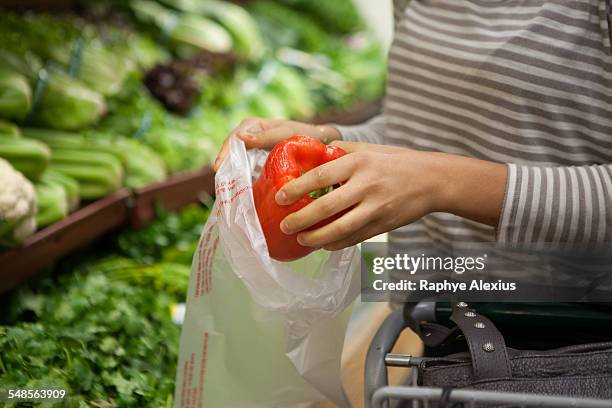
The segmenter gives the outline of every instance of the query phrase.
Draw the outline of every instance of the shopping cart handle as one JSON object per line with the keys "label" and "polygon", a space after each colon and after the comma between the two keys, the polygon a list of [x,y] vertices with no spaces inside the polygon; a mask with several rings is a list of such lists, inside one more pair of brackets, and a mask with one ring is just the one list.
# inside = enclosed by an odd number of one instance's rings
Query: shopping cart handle
{"label": "shopping cart handle", "polygon": [[[374,392],[380,388],[388,385],[388,381],[387,370],[385,362],[385,355],[389,353],[396,342],[399,336],[406,326],[402,310],[398,308],[388,316],[378,330],[370,344],[366,358],[365,367],[365,408],[372,408],[372,399]],[[382,408],[389,408],[389,401],[383,401]]]}

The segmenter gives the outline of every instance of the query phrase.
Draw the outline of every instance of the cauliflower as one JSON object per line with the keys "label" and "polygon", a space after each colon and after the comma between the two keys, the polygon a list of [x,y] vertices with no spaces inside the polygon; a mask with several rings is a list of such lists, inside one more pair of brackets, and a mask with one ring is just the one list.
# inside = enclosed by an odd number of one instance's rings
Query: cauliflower
{"label": "cauliflower", "polygon": [[29,236],[33,234],[36,229],[36,220],[37,202],[34,186],[22,174],[14,169],[7,161],[0,159],[0,244],[5,245],[13,245],[21,242]]}

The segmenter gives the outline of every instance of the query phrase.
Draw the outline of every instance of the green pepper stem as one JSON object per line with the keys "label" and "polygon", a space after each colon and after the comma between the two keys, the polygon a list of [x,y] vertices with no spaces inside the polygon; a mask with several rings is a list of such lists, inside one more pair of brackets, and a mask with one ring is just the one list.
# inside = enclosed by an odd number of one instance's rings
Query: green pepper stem
{"label": "green pepper stem", "polygon": [[318,189],[309,193],[309,196],[314,199],[320,198],[321,197],[326,194],[330,192],[334,189],[334,186],[329,186],[325,188]]}

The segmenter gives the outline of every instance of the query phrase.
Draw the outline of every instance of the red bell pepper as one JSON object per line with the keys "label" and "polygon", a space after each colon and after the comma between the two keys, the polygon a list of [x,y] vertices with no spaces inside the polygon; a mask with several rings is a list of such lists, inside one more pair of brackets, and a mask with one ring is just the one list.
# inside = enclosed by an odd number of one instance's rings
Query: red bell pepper
{"label": "red bell pepper", "polygon": [[[312,252],[314,248],[301,246],[297,241],[297,234],[287,235],[280,230],[280,222],[288,215],[299,210],[315,200],[319,196],[329,190],[329,188],[307,194],[291,205],[278,205],[275,200],[276,193],[288,182],[299,177],[304,173],[320,165],[343,156],[346,152],[341,148],[334,146],[327,146],[314,138],[298,135],[287,139],[277,144],[270,153],[260,176],[253,186],[254,201],[260,223],[265,236],[270,256],[275,259],[282,261],[288,261],[298,259]],[[327,224],[340,215],[336,215],[320,222],[309,229],[315,229]]]}

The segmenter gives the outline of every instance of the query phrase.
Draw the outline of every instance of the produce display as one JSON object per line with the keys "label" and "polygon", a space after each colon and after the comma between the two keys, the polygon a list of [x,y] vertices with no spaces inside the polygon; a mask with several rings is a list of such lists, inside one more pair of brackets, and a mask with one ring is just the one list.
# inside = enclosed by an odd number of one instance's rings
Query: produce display
{"label": "produce display", "polygon": [[[110,193],[122,185],[133,188],[142,186],[164,179],[167,174],[164,162],[151,148],[136,141],[136,140],[108,132],[90,131],[83,133],[76,133],[36,128],[22,128],[21,132],[24,136],[42,143],[51,149],[51,160],[48,170],[63,173],[70,172],[71,164],[83,170],[77,179],[82,188],[81,198],[85,200],[99,198]],[[101,185],[97,193],[95,186],[88,184],[86,177],[97,175],[100,180],[106,173],[111,181],[110,188],[104,189]],[[65,171],[61,171],[63,163]]]}
{"label": "produce display", "polygon": [[[342,148],[335,146],[328,146],[313,138],[305,136],[294,136],[277,144],[271,151],[267,158],[262,172],[258,179],[253,186],[253,196],[258,216],[267,244],[270,256],[275,259],[283,261],[289,261],[304,257],[316,248],[301,246],[297,240],[297,234],[288,235],[282,232],[280,228],[281,221],[288,215],[301,209],[313,201],[332,190],[334,186],[330,186],[307,194],[291,205],[277,205],[275,197],[276,193],[286,184],[306,172],[320,165],[338,158],[346,154]],[[311,228],[319,228],[333,220],[329,219],[317,224]]]}
{"label": "produce display", "polygon": [[78,13],[49,14],[32,12],[20,13],[5,11],[0,15],[0,156],[35,184],[40,204],[39,229],[60,220],[78,207],[79,203],[99,199],[122,187],[137,188],[162,180],[174,173],[201,169],[213,158],[227,132],[246,116],[307,119],[328,108],[348,108],[357,102],[379,100],[383,90],[385,69],[381,49],[368,35],[351,1],[326,2],[254,0],[244,6],[221,0],[140,0],[91,2],[83,0]]}
{"label": "produce display", "polygon": [[173,322],[171,311],[174,304],[184,301],[189,278],[191,258],[208,213],[206,208],[194,205],[176,214],[168,214],[141,231],[125,231],[107,239],[104,245],[98,245],[94,254],[80,254],[66,260],[56,268],[56,273],[38,280],[1,299],[0,330],[0,388],[17,385],[30,388],[41,386],[66,389],[70,397],[66,407],[171,407],[178,350],[180,327]]}
{"label": "produce display", "polygon": [[[78,209],[123,188],[138,189],[166,179],[174,174],[202,170],[214,157],[229,131],[245,117],[256,116],[307,120],[330,108],[348,109],[359,102],[380,100],[385,82],[384,54],[367,33],[351,1],[255,0],[237,3],[215,0],[79,0],[73,9],[58,13],[1,11],[0,16],[0,201],[0,249],[18,247],[37,230],[53,225]],[[171,313],[185,300],[192,258],[209,209],[199,204],[171,214],[158,209],[158,220],[140,230],[125,229],[97,241],[94,246],[68,256],[11,292],[0,294],[0,387],[54,387],[68,390],[68,407],[172,407],[180,327]],[[341,155],[339,150],[297,137],[277,149],[307,149],[309,160],[295,158],[290,175],[269,168],[259,184],[272,183],[277,188],[300,172]],[[265,228],[270,247],[277,259],[296,259],[308,250],[295,243],[288,252],[276,251],[273,242],[280,232]],[[258,206],[278,218],[282,214],[263,193],[256,198]],[[297,206],[314,200],[306,196]],[[17,253],[28,245],[6,253]]]}

